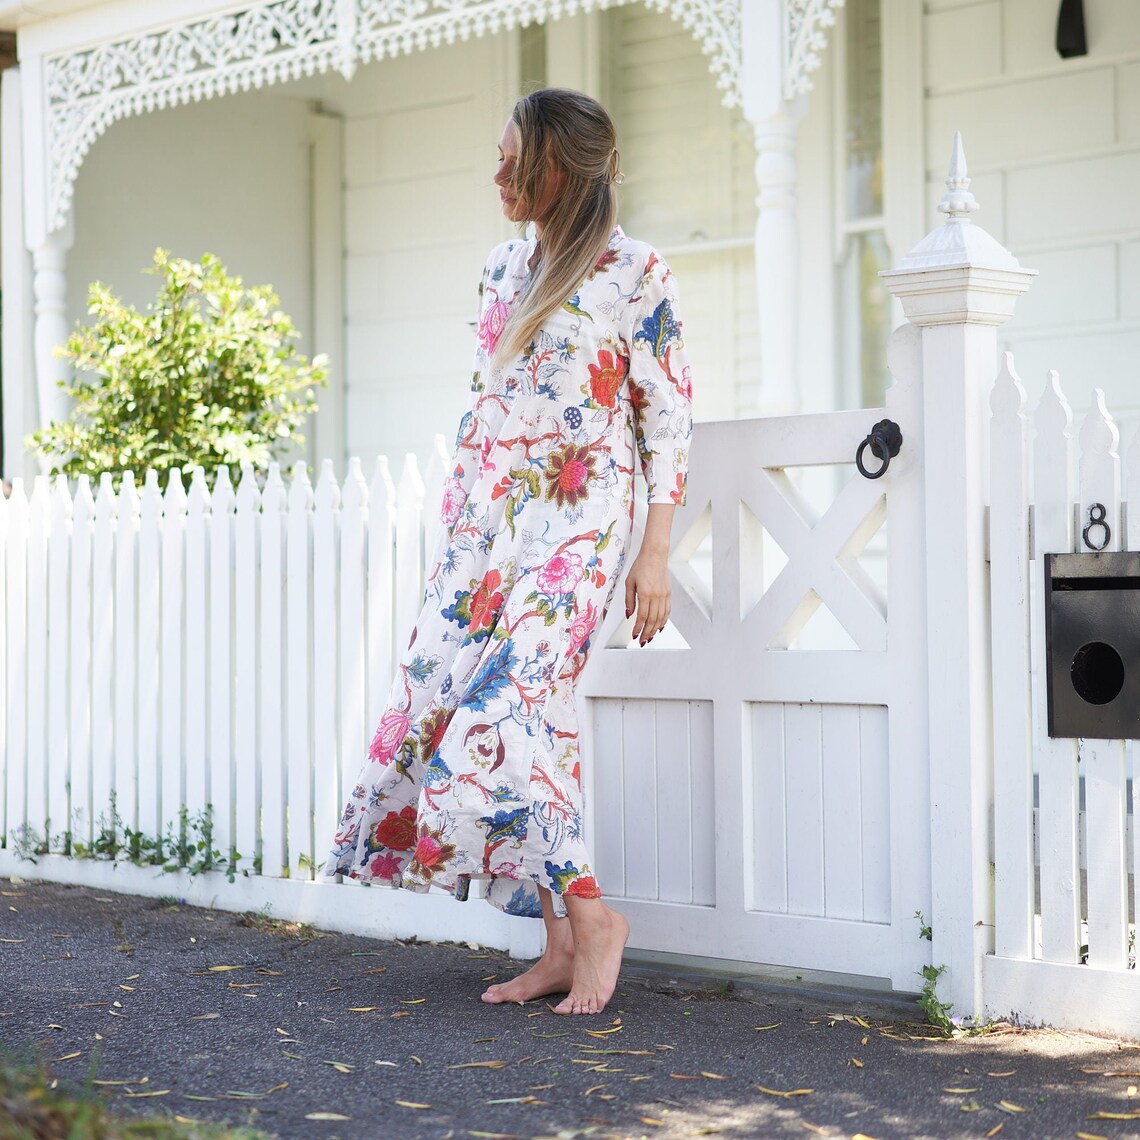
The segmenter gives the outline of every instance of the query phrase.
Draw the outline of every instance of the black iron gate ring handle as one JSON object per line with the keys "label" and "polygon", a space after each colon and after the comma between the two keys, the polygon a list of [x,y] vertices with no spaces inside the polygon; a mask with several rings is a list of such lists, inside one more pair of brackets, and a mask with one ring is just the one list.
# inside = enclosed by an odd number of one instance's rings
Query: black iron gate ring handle
{"label": "black iron gate ring handle", "polygon": [[[898,424],[888,419],[876,423],[871,431],[858,447],[855,460],[859,472],[868,479],[877,479],[886,473],[891,459],[899,453],[903,440],[902,434]],[[863,461],[864,452],[869,447],[874,456],[881,460],[881,465],[877,471],[869,471]]]}

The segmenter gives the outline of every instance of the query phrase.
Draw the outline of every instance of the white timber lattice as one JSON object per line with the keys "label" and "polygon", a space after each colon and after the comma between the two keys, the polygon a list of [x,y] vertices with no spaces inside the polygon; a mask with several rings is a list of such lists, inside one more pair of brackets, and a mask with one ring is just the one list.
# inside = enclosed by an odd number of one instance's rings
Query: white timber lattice
{"label": "white timber lattice", "polygon": [[[924,601],[923,514],[921,415],[910,384],[899,381],[883,409],[703,424],[695,432],[688,502],[678,513],[671,563],[675,584],[671,627],[658,647],[630,648],[623,612],[612,613],[583,682],[597,868],[604,891],[617,897],[633,928],[631,945],[665,952],[886,977],[901,989],[917,989],[923,952],[912,917],[929,906],[928,837],[929,796],[925,741]],[[882,479],[868,480],[855,472],[855,449],[878,420],[889,416],[902,426],[904,447]],[[829,613],[830,636],[813,637],[814,614]]]}
{"label": "white timber lattice", "polygon": [[[44,52],[38,115],[42,115],[47,232],[59,231],[67,222],[76,177],[86,154],[113,122],[131,115],[283,82],[335,68],[349,79],[359,63],[430,48],[539,21],[624,3],[630,0],[267,0],[192,20],[179,20],[92,44],[88,35],[81,46]],[[646,0],[646,5],[682,21],[702,47],[727,106],[740,104],[743,65],[742,0]],[[816,68],[839,0],[783,0],[783,88],[788,99],[811,88],[809,73]]]}

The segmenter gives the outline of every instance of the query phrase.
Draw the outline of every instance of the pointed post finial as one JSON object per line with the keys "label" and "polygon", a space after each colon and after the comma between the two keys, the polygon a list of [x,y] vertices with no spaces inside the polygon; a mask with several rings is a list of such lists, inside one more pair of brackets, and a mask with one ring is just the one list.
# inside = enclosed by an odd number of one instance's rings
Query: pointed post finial
{"label": "pointed post finial", "polygon": [[937,207],[940,212],[947,214],[949,219],[969,221],[969,214],[979,209],[979,204],[969,189],[970,181],[960,131],[955,133],[948,174],[945,184],[947,188]]}

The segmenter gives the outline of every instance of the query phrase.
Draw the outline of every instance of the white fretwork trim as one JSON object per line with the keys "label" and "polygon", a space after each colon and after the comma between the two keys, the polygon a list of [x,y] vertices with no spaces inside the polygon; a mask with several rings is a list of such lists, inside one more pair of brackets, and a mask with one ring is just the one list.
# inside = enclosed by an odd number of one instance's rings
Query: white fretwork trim
{"label": "white fretwork trim", "polygon": [[783,92],[787,100],[812,89],[810,73],[819,67],[821,54],[827,44],[827,36],[823,29],[830,29],[836,22],[835,9],[843,7],[845,0],[785,0],[785,38]]}
{"label": "white fretwork trim", "polygon": [[[47,221],[49,231],[60,229],[68,216],[78,170],[93,144],[118,118],[285,81],[336,68],[349,78],[357,64],[443,44],[629,0],[266,0],[232,12],[44,58],[44,104],[47,128]],[[678,18],[701,45],[727,105],[740,104],[742,43],[741,6],[753,0],[645,0],[646,5]]]}

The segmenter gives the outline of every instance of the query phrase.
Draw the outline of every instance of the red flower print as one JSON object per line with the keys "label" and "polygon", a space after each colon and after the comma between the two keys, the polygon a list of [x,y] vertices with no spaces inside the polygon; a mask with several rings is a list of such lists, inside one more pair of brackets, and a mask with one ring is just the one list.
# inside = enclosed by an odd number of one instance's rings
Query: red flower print
{"label": "red flower print", "polygon": [[442,870],[445,865],[455,854],[455,845],[443,843],[441,831],[432,832],[425,830],[420,837],[414,852],[411,868],[430,879],[438,871]]}
{"label": "red flower print", "polygon": [[595,477],[595,459],[587,446],[568,445],[548,456],[544,476],[547,481],[546,501],[555,500],[560,508],[577,505],[580,500],[586,498],[588,481]]}
{"label": "red flower print", "polygon": [[374,827],[372,838],[374,847],[386,847],[393,851],[406,851],[412,848],[416,840],[417,812],[415,806],[407,805],[399,812],[391,811]]}
{"label": "red flower print", "polygon": [[441,743],[453,714],[445,708],[438,708],[422,721],[419,726],[420,754],[425,764],[430,762]]}
{"label": "red flower print", "polygon": [[409,718],[403,713],[393,709],[384,714],[377,729],[369,751],[369,758],[385,765],[389,763],[408,733],[410,726]]}
{"label": "red flower print", "polygon": [[509,314],[509,306],[501,301],[494,301],[484,312],[480,322],[477,337],[480,344],[488,354],[493,353],[507,321]]}
{"label": "red flower print", "polygon": [[504,603],[504,596],[497,588],[503,583],[499,570],[491,570],[484,577],[482,581],[472,594],[470,599],[471,633],[474,634],[484,628],[489,629],[493,626]]}
{"label": "red flower print", "polygon": [[612,408],[615,403],[617,392],[626,374],[628,363],[624,357],[614,354],[607,349],[601,349],[598,354],[597,363],[588,365],[590,393],[595,403],[601,407]]}
{"label": "red flower print", "polygon": [[602,894],[593,876],[579,876],[573,880],[564,892],[565,895],[586,898],[601,898]]}

